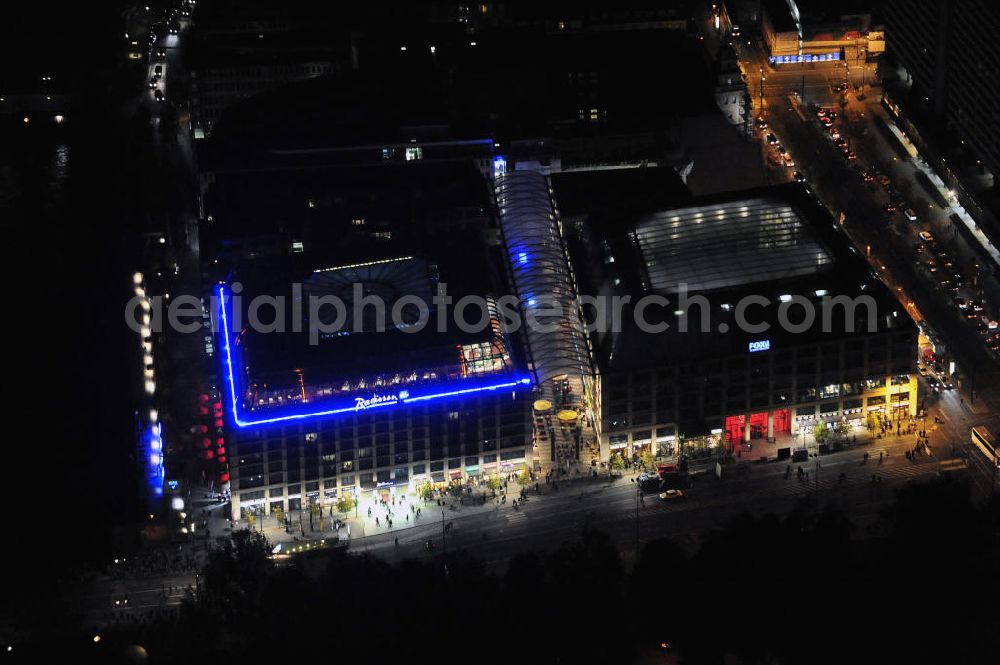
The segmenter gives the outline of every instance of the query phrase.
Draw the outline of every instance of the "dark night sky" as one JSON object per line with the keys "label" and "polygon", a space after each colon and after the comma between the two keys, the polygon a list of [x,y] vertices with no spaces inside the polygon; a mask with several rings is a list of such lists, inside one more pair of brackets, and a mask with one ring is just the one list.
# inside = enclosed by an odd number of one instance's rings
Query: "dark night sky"
{"label": "dark night sky", "polygon": [[119,45],[115,37],[124,37],[121,3],[116,0],[101,2],[14,2],[4,7],[4,18],[0,23],[0,89],[13,87],[22,81],[36,81],[45,71],[79,81],[87,76],[89,68],[107,62]]}

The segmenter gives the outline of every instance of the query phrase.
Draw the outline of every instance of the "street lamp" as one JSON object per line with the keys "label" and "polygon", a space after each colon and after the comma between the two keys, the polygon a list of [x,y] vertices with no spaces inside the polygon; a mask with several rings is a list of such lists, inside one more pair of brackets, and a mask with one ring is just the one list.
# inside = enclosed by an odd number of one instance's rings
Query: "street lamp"
{"label": "street lamp", "polygon": [[820,460],[816,458],[815,465],[815,491],[814,493],[817,500],[817,508],[818,506],[818,502],[819,480],[819,473],[821,466]]}
{"label": "street lamp", "polygon": [[767,79],[764,75],[764,70],[763,66],[759,67],[760,79],[759,86],[760,112],[763,116],[763,82]]}
{"label": "street lamp", "polygon": [[635,498],[635,524],[634,547],[636,560],[638,560],[639,537],[639,510],[640,502],[641,484],[634,478],[629,479],[634,483],[636,491]]}

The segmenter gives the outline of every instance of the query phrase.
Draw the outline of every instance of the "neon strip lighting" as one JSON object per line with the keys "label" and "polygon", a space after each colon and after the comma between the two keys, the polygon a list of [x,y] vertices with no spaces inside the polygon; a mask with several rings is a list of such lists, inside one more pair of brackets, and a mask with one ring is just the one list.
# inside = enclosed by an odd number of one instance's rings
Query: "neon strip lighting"
{"label": "neon strip lighting", "polygon": [[367,267],[372,266],[407,261],[412,259],[415,257],[410,256],[391,259],[375,260],[375,261],[337,266],[313,270],[314,274],[319,273]]}
{"label": "neon strip lighting", "polygon": [[[406,389],[394,394],[387,394],[382,396],[392,399],[363,406],[355,405],[297,413],[289,413],[279,416],[251,419],[241,417],[236,392],[230,335],[225,304],[226,295],[224,287],[220,285],[218,292],[221,314],[223,341],[223,364],[224,378],[229,390],[229,402],[233,423],[240,428],[316,419],[347,413],[365,412],[382,408],[429,401],[438,399],[506,389],[516,389],[531,385],[530,377],[506,377],[505,381],[477,385],[459,389],[415,395],[411,395],[411,391]],[[345,399],[362,400],[362,395]]]}

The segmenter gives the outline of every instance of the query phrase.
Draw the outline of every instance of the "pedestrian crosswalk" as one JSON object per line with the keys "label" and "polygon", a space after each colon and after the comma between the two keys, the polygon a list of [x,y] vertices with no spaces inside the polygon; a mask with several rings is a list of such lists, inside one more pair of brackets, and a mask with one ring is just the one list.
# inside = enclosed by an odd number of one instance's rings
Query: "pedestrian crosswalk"
{"label": "pedestrian crosswalk", "polygon": [[506,514],[506,519],[507,525],[514,525],[521,524],[527,521],[528,519],[527,515],[522,511],[512,511]]}

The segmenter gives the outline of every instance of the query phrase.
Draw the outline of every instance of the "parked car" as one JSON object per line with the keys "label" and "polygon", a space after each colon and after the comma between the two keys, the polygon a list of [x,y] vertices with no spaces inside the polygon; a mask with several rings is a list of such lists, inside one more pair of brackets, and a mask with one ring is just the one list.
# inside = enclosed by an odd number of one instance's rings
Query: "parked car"
{"label": "parked car", "polygon": [[904,215],[908,221],[913,222],[919,221],[917,215],[912,208],[908,208],[904,211]]}
{"label": "parked car", "polygon": [[674,489],[669,489],[659,494],[661,500],[667,501],[684,499],[685,497],[683,491]]}
{"label": "parked car", "polygon": [[644,473],[639,476],[638,482],[640,490],[644,493],[649,493],[658,492],[660,489],[661,479],[656,475],[652,475]]}

